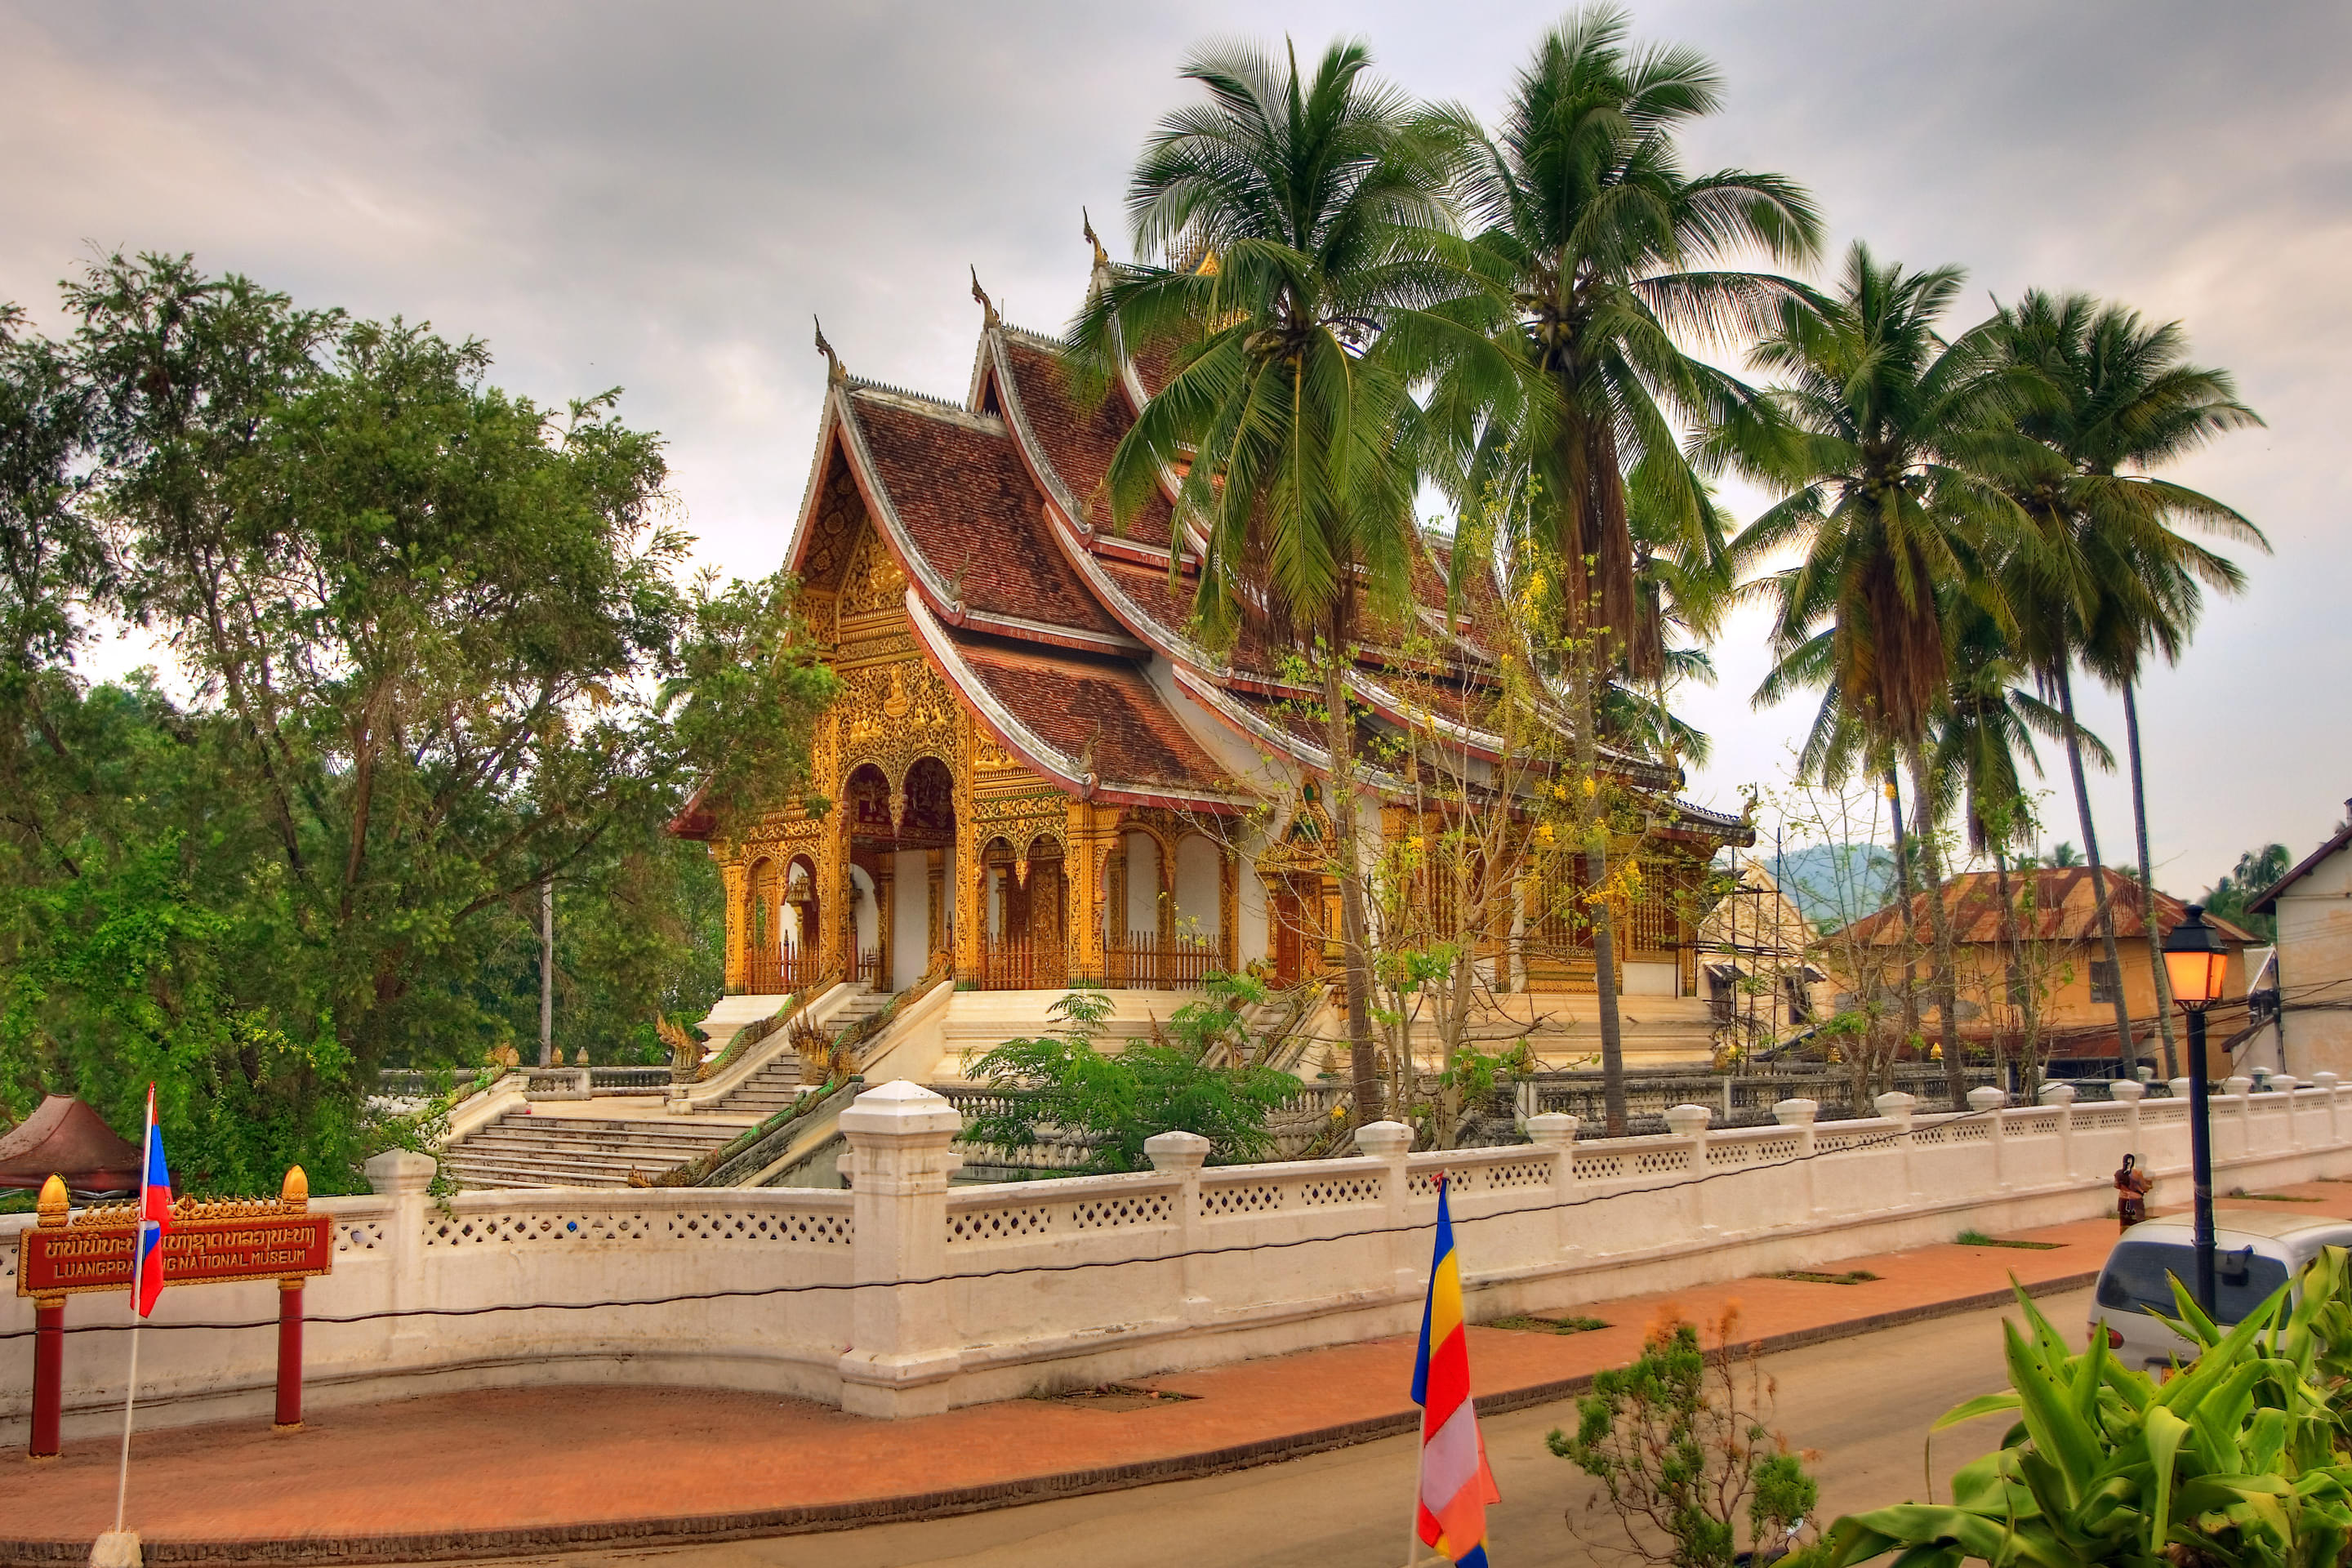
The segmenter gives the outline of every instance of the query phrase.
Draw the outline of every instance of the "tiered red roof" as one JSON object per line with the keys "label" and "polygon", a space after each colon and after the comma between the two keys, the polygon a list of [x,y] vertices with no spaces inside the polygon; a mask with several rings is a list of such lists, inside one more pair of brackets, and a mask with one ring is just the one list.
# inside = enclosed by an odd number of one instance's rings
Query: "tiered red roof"
{"label": "tiered red roof", "polygon": [[[820,505],[849,482],[908,581],[907,606],[923,650],[1006,747],[1034,771],[1086,797],[1234,812],[1251,796],[1216,759],[1218,729],[1252,752],[1277,751],[1314,772],[1328,766],[1319,729],[1286,710],[1286,698],[1316,696],[1284,680],[1277,651],[1253,632],[1220,654],[1202,647],[1192,630],[1192,541],[1180,536],[1165,485],[1116,527],[1104,483],[1113,451],[1167,365],[1129,363],[1110,394],[1088,408],[1076,396],[1055,342],[998,324],[991,316],[962,406],[862,382],[835,372],[816,463],[789,566],[807,577]],[[1479,630],[1496,609],[1492,583],[1475,585],[1455,619],[1444,613],[1444,561],[1429,558],[1415,572],[1422,630],[1440,638],[1446,679],[1476,685],[1488,658]],[[1476,726],[1483,700],[1466,689],[1449,715],[1474,751],[1501,744]],[[1187,721],[1144,667],[1156,654],[1197,710]],[[1377,710],[1393,705],[1378,669],[1363,669],[1356,694]],[[1643,784],[1671,783],[1655,764],[1623,759]],[[1736,829],[1736,818],[1697,817]]]}

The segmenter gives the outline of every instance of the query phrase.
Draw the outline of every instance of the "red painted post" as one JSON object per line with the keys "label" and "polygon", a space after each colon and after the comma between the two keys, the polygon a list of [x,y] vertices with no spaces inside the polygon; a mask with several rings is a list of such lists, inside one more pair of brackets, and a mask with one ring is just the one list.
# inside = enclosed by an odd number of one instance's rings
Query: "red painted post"
{"label": "red painted post", "polygon": [[297,1278],[279,1280],[280,1294],[275,1431],[297,1430],[302,1426],[301,1405],[303,1300],[303,1279]]}
{"label": "red painted post", "polygon": [[[37,1297],[32,1413],[28,1457],[34,1459],[52,1458],[59,1454],[62,1372],[64,1295]],[[43,1184],[37,1201],[37,1226],[47,1230],[67,1226],[70,1212],[69,1192],[59,1176],[52,1173]]]}
{"label": "red painted post", "polygon": [[60,1452],[60,1430],[64,1297],[37,1299],[33,1385],[33,1407],[28,1457],[35,1459],[54,1458]]}

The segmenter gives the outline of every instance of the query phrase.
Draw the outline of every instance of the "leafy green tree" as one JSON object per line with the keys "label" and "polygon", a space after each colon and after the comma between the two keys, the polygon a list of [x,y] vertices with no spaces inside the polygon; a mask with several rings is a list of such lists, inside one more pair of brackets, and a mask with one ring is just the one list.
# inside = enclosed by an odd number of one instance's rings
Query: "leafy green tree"
{"label": "leafy green tree", "polygon": [[1179,510],[1206,532],[1195,609],[1207,637],[1229,642],[1247,618],[1314,648],[1321,680],[1350,1058],[1360,1121],[1381,1114],[1365,953],[1366,911],[1360,861],[1354,724],[1347,680],[1365,617],[1402,610],[1414,552],[1412,504],[1418,468],[1408,438],[1419,414],[1408,389],[1438,340],[1476,349],[1478,341],[1415,309],[1442,293],[1444,274],[1434,255],[1445,224],[1446,141],[1418,121],[1403,97],[1370,76],[1370,57],[1360,43],[1333,44],[1309,73],[1238,45],[1216,47],[1185,64],[1181,74],[1205,88],[1208,100],[1166,116],[1147,144],[1132,176],[1129,203],[1138,254],[1157,261],[1110,268],[1072,331],[1076,360],[1099,384],[1125,342],[1171,350],[1175,368],[1118,445],[1108,477],[1114,514],[1123,518],[1170,473],[1183,473]]}
{"label": "leafy green tree", "polygon": [[[1775,650],[1830,681],[1874,752],[1901,758],[1910,776],[1916,840],[1932,894],[1925,901],[1934,935],[1942,1049],[1955,1107],[1966,1092],[1957,1031],[1957,996],[1927,736],[1936,710],[1948,700],[1951,665],[1938,584],[1973,595],[1981,612],[2006,626],[2008,614],[1991,574],[1991,552],[2023,536],[2024,521],[2000,483],[2021,483],[2055,465],[2044,447],[2000,426],[2018,397],[2019,377],[2000,362],[1989,325],[1945,341],[1937,326],[1962,285],[1958,268],[1908,272],[1854,245],[1833,300],[1784,302],[1779,329],[1758,348],[1756,360],[1782,378],[1770,394],[1785,426],[1740,455],[1760,479],[1787,492],[1734,542],[1743,560],[1801,547],[1802,560],[1771,577]],[[1897,860],[1907,879],[1906,850],[1898,843]]]}
{"label": "leafy green tree", "polygon": [[[2149,326],[2136,312],[2079,294],[2059,297],[2034,290],[2000,312],[1996,331],[2004,354],[2040,381],[2047,393],[2022,409],[2018,427],[2062,460],[2011,489],[2034,528],[2033,547],[2015,552],[2005,564],[2024,658],[2057,693],[2070,731],[2070,768],[2106,961],[2117,963],[2113,921],[2074,730],[2072,668],[2077,660],[2123,694],[2138,865],[2150,865],[2136,692],[2148,652],[2177,663],[2201,610],[2202,589],[2235,595],[2244,581],[2236,564],[2177,531],[2179,522],[2267,551],[2267,542],[2251,521],[2212,497],[2146,472],[2196,450],[2228,431],[2263,423],[2237,396],[2228,373],[2188,363],[2186,336],[2178,323]],[[2177,1066],[2168,987],[2160,956],[2151,880],[2142,876],[2137,892],[2145,938],[2157,979],[2159,1023],[2168,1073]],[[2132,1038],[2121,992],[2116,997],[2119,1039]]]}
{"label": "leafy green tree", "polygon": [[1633,1363],[1595,1373],[1592,1393],[1580,1399],[1578,1429],[1549,1433],[1547,1447],[1600,1482],[1587,1512],[1612,1514],[1633,1556],[1685,1568],[1728,1568],[1747,1556],[1737,1546],[1742,1524],[1756,1553],[1782,1549],[1818,1503],[1818,1488],[1798,1454],[1769,1426],[1772,1391],[1754,1356],[1740,1357],[1729,1348],[1736,1308],[1712,1326],[1713,1345],[1704,1344],[1697,1326],[1679,1320],[1655,1325]]}
{"label": "leafy green tree", "polygon": [[1264,990],[1244,977],[1212,975],[1205,998],[1179,1010],[1156,1041],[1130,1040],[1114,1055],[1098,1047],[1111,1004],[1107,992],[1076,989],[1053,1004],[1048,1016],[1061,1027],[1047,1035],[1007,1041],[975,1063],[976,1075],[1004,1093],[1004,1109],[976,1116],[961,1136],[965,1142],[1014,1150],[1038,1147],[1058,1135],[1082,1140],[1092,1147],[1087,1169],[1102,1173],[1147,1169],[1144,1141],[1160,1132],[1184,1130],[1210,1140],[1209,1163],[1228,1163],[1264,1158],[1272,1142],[1267,1119],[1299,1093],[1298,1079],[1262,1065],[1216,1065],[1216,1052],[1241,1062],[1231,1043],[1242,1033],[1241,1011]]}
{"label": "leafy green tree", "polygon": [[[1523,513],[1565,621],[1582,777],[1595,778],[1609,674],[1622,666],[1636,687],[1659,682],[1667,666],[1664,624],[1674,601],[1705,626],[1722,582],[1722,534],[1712,504],[1682,452],[1682,429],[1742,420],[1747,389],[1687,352],[1676,338],[1717,342],[1765,329],[1774,306],[1804,292],[1784,278],[1712,266],[1744,250],[1799,263],[1815,255],[1821,223],[1809,196],[1783,176],[1735,170],[1686,174],[1675,136],[1721,104],[1721,80],[1711,62],[1686,47],[1633,46],[1623,12],[1591,7],[1578,12],[1541,39],[1492,139],[1457,115],[1469,153],[1460,185],[1475,233],[1461,260],[1469,289],[1444,310],[1487,332],[1527,373],[1515,384],[1467,355],[1452,361],[1432,394],[1433,424],[1456,448],[1452,483],[1465,506],[1490,493],[1532,492],[1538,503]],[[1608,1126],[1622,1133],[1626,1107],[1611,918],[1604,897],[1591,905]],[[1584,837],[1590,882],[1608,881],[1607,813],[1591,813]]]}
{"label": "leafy green tree", "polygon": [[2276,915],[2251,913],[2246,905],[2283,878],[2294,861],[2290,851],[2283,845],[2274,843],[2241,854],[2231,871],[2225,874],[2202,896],[2206,910],[2271,942],[2276,939]]}
{"label": "leafy green tree", "polygon": [[[198,1187],[268,1190],[287,1160],[303,1160],[322,1192],[357,1182],[365,1091],[379,1064],[475,1063],[536,1005],[536,889],[550,879],[596,913],[569,938],[580,1020],[615,1053],[662,1007],[700,1005],[657,976],[688,937],[676,912],[694,906],[683,849],[657,837],[698,776],[761,758],[784,777],[831,687],[785,619],[787,584],[699,592],[677,580],[685,537],[668,525],[660,442],[615,420],[610,394],[552,412],[489,386],[484,345],[296,307],[245,279],[205,278],[186,258],[112,258],[67,286],[74,334],[40,348],[14,339],[1,364],[12,431],[57,427],[62,459],[11,460],[0,522],[12,646],[0,719],[6,803],[0,843],[0,1099],[18,1113],[45,1090],[79,1092],[121,1125],[153,1079],[184,1175]],[[150,681],[89,688],[69,668],[98,615],[139,621],[171,649],[190,694],[176,702]],[[662,681],[693,685],[656,710]],[[730,668],[762,638],[777,651]]]}

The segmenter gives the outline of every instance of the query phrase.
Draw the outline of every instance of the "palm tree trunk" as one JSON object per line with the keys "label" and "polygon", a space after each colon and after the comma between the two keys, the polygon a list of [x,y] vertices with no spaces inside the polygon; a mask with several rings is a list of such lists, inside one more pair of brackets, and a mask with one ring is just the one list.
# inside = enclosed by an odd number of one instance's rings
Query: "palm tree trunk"
{"label": "palm tree trunk", "polygon": [[[1357,1126],[1381,1120],[1385,1107],[1370,1016],[1365,911],[1357,842],[1357,805],[1352,766],[1352,739],[1343,674],[1349,617],[1345,594],[1334,602],[1330,615],[1325,671],[1327,739],[1331,763],[1328,807],[1333,826],[1335,870],[1340,894],[1343,988]],[[1409,1063],[1400,1060],[1400,1070],[1409,1070]]]}
{"label": "palm tree trunk", "polygon": [[2179,1059],[2171,1018],[2172,1002],[2156,917],[2140,742],[2134,681],[2126,679],[2121,688],[2125,713],[2137,847],[2140,870],[2139,904],[2156,993],[2164,1068],[2168,1080],[2179,1075]]}
{"label": "palm tree trunk", "polygon": [[[2003,842],[1995,845],[1998,891],[2001,905],[2000,936],[2000,984],[2006,1006],[2020,1005],[2017,996],[2017,980],[2022,975],[2017,944],[2015,913],[2005,846]],[[2000,1035],[1996,1032],[1995,1072],[2000,1070],[2001,1054],[1998,1045]],[[2020,1041],[2024,1040],[2024,1030],[2021,1027]]]}
{"label": "palm tree trunk", "polygon": [[[1572,688],[1577,704],[1575,752],[1579,778],[1574,782],[1583,802],[1583,877],[1588,889],[1603,889],[1608,879],[1609,850],[1605,816],[1598,807],[1598,697],[1604,638],[1589,634],[1570,650]],[[1624,1136],[1629,1129],[1629,1115],[1613,952],[1613,928],[1608,900],[1603,895],[1591,900],[1596,995],[1602,1072],[1605,1132],[1610,1137]]]}
{"label": "palm tree trunk", "polygon": [[1927,761],[1920,742],[1915,738],[1906,742],[1906,762],[1913,779],[1915,827],[1930,888],[1927,905],[1936,956],[1934,982],[1939,1015],[1939,1040],[1951,1109],[1966,1110],[1967,1081],[1958,1030],[1955,956],[1950,911],[1944,895],[1944,874]]}
{"label": "palm tree trunk", "polygon": [[1895,855],[1898,899],[1904,935],[1904,970],[1901,999],[1903,1043],[1907,1044],[1920,1037],[1916,970],[1916,921],[1907,836],[1904,823],[1900,787],[1895,772],[1890,765],[1884,771],[1884,792],[1890,804]]}
{"label": "palm tree trunk", "polygon": [[2124,986],[2112,912],[2093,824],[2071,684],[2071,659],[2060,662],[2056,680],[2065,728],[2070,774],[2077,804],[2078,825],[2084,842],[2084,859],[2092,878],[2095,913],[2106,963],[2116,979],[2113,1005],[2116,1021],[2119,1069],[2136,1061],[2136,1047]]}

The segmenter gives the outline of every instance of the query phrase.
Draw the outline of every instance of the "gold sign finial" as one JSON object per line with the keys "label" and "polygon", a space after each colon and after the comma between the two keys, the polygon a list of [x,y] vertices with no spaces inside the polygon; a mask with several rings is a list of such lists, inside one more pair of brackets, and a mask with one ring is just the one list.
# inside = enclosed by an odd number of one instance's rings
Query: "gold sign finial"
{"label": "gold sign finial", "polygon": [[52,1173],[45,1181],[39,1192],[37,1205],[39,1226],[46,1227],[62,1226],[66,1225],[70,1206],[70,1198],[66,1185],[58,1174]]}
{"label": "gold sign finial", "polygon": [[280,1199],[281,1205],[289,1209],[306,1209],[309,1194],[307,1175],[298,1163],[289,1168],[282,1183]]}

